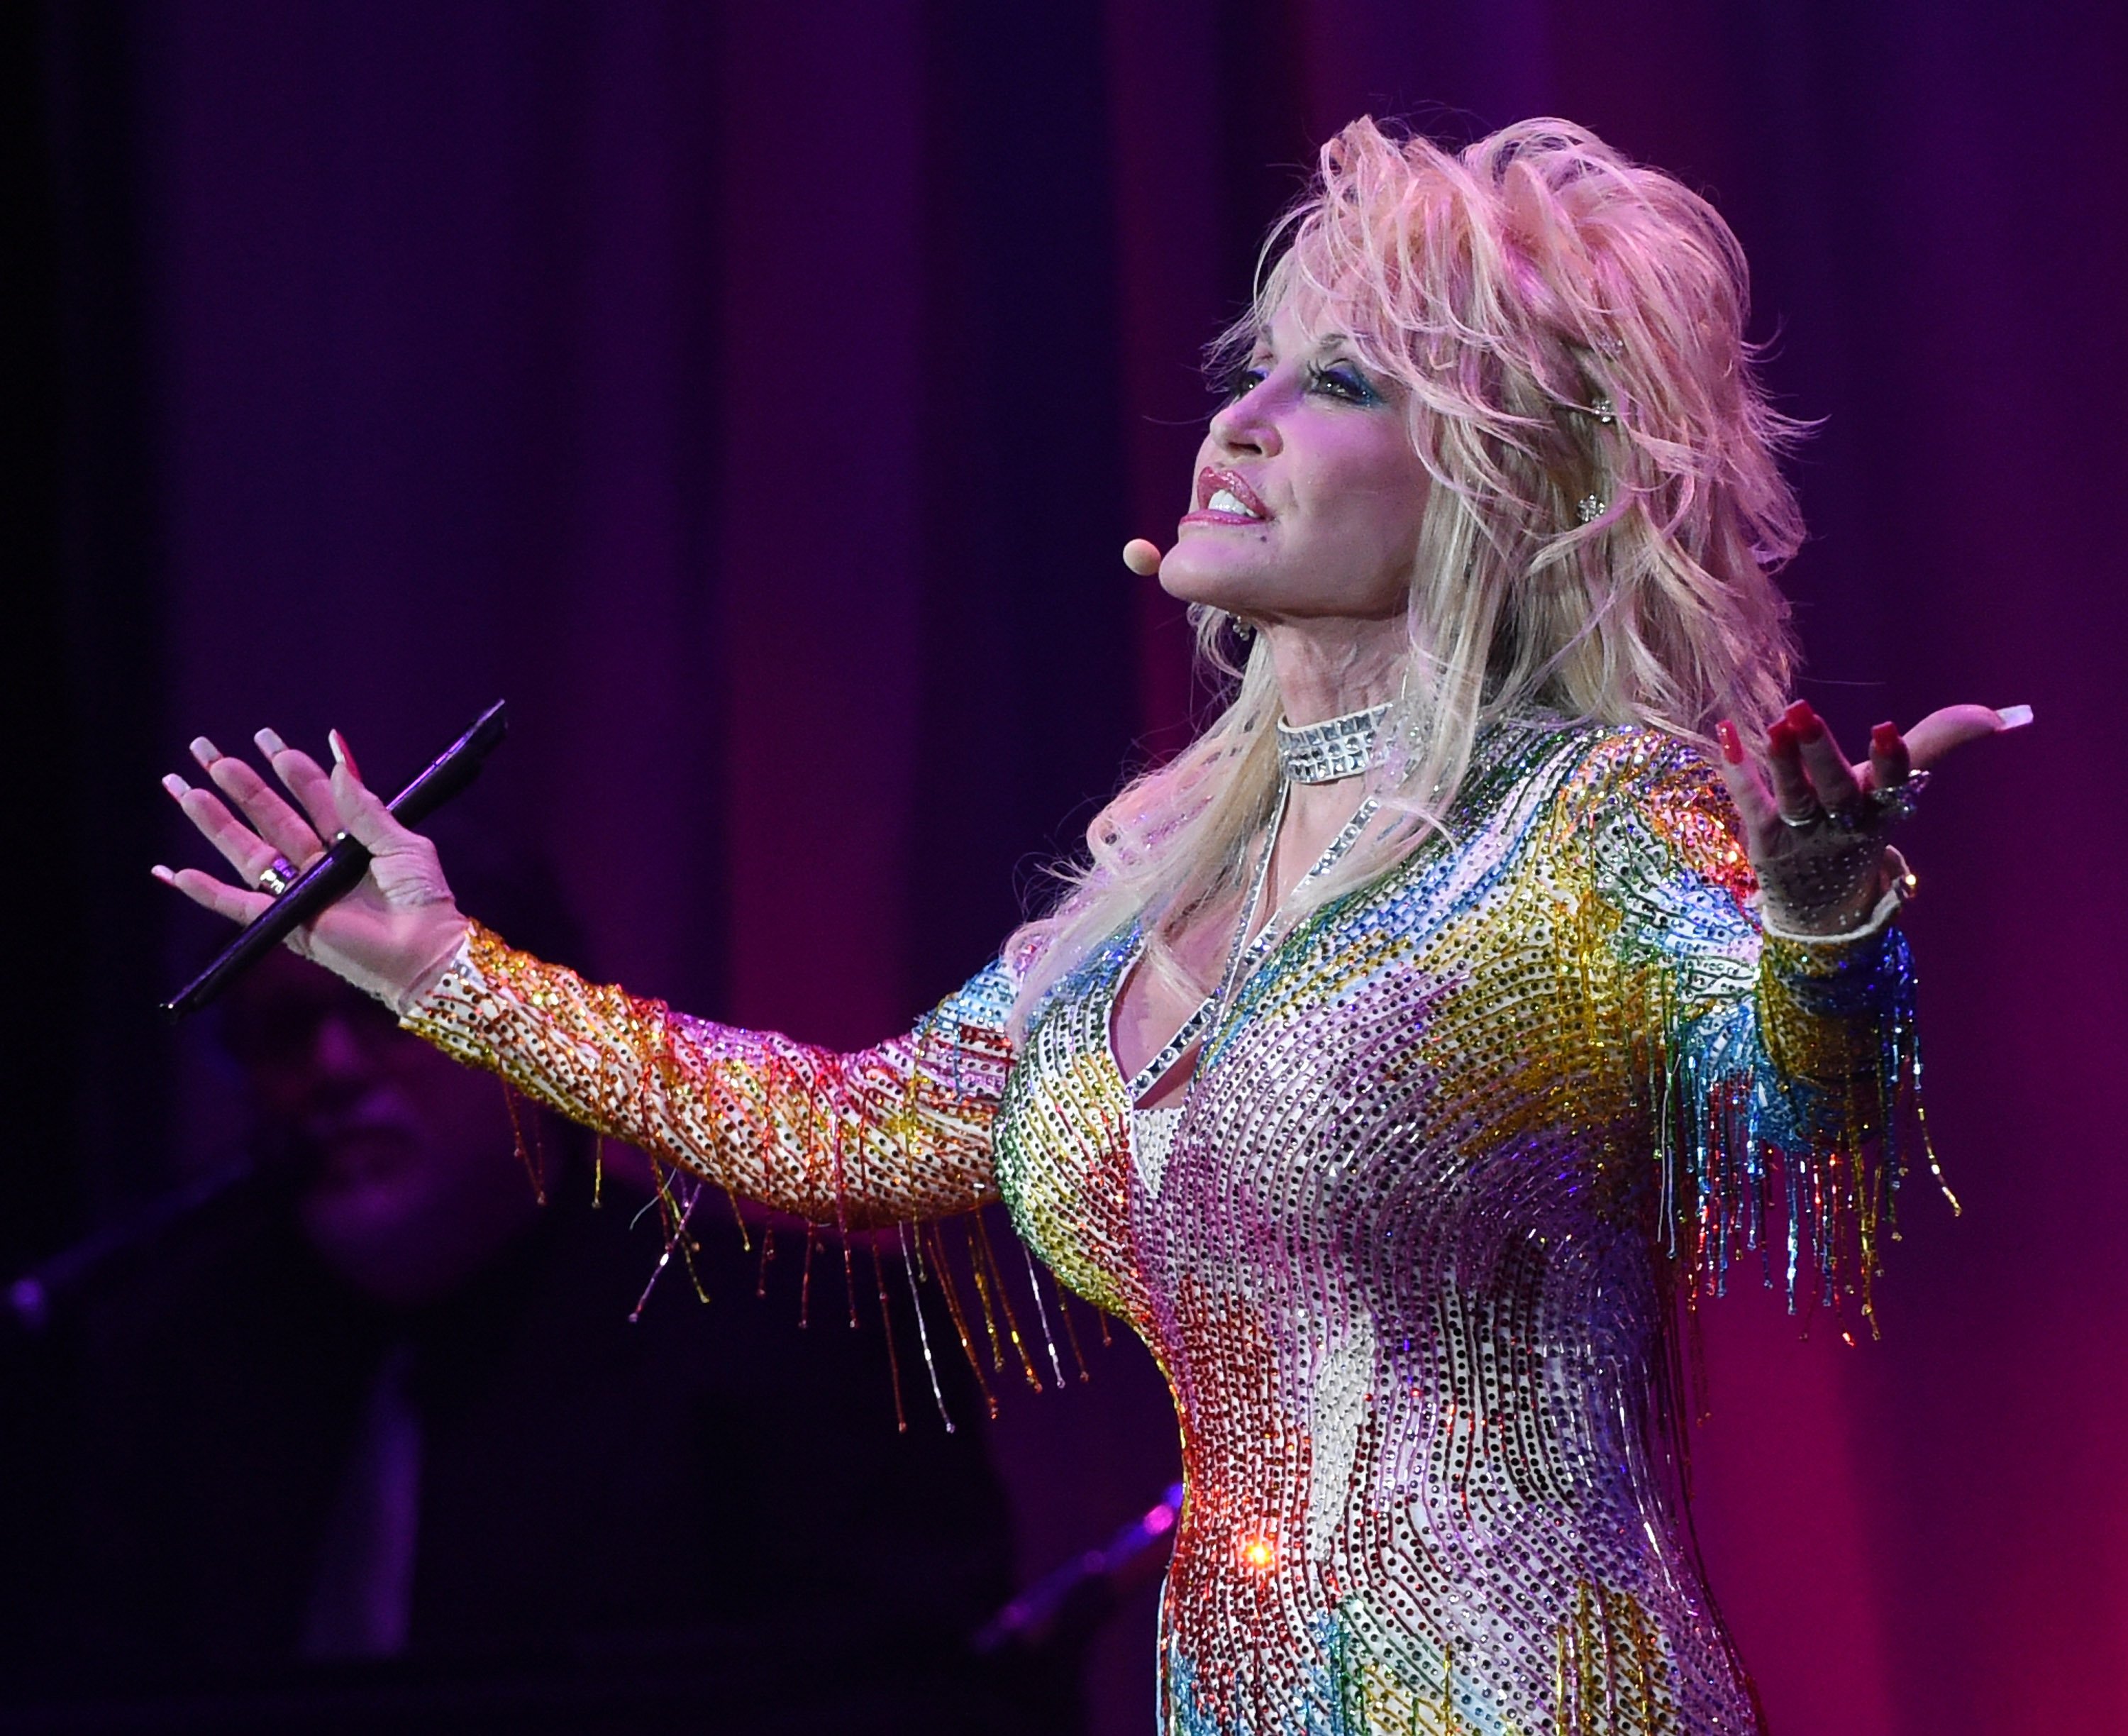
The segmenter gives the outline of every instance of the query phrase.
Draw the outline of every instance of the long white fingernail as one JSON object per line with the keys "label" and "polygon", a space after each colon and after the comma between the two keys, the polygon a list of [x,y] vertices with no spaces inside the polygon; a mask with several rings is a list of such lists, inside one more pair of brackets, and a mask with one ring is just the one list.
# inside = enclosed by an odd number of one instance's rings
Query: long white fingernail
{"label": "long white fingernail", "polygon": [[1998,731],[2005,731],[2027,726],[2035,721],[2034,708],[2030,704],[2018,704],[1998,708],[1996,714],[1998,719]]}
{"label": "long white fingernail", "polygon": [[343,737],[336,728],[328,731],[328,740],[331,753],[336,764],[346,767],[350,763]]}
{"label": "long white fingernail", "polygon": [[150,869],[151,876],[163,884],[174,886],[176,882],[176,875],[168,866],[155,863]]}
{"label": "long white fingernail", "polygon": [[223,757],[218,749],[210,740],[202,735],[193,740],[190,744],[189,750],[202,768],[211,767],[216,761]]}
{"label": "long white fingernail", "polygon": [[270,757],[286,751],[286,744],[275,731],[270,729],[261,729],[255,733],[254,740],[264,752]]}
{"label": "long white fingernail", "polygon": [[174,773],[165,775],[162,781],[162,786],[169,795],[175,798],[181,799],[191,792],[191,786],[181,777]]}

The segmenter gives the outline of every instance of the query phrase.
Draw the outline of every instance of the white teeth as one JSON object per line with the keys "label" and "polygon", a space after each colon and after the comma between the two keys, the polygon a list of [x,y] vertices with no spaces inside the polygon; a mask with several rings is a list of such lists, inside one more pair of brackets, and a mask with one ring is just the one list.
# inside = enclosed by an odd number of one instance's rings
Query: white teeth
{"label": "white teeth", "polygon": [[1254,518],[1259,516],[1228,489],[1222,488],[1214,492],[1206,503],[1207,511],[1234,514]]}

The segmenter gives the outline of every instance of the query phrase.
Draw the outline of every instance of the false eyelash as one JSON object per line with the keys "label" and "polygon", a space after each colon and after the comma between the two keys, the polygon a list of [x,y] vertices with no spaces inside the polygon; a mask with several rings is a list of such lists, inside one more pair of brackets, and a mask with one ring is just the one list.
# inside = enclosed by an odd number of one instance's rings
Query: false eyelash
{"label": "false eyelash", "polygon": [[1318,364],[1312,364],[1308,371],[1310,388],[1325,385],[1332,386],[1351,402],[1359,405],[1373,405],[1381,402],[1381,395],[1367,379],[1349,364],[1340,364],[1350,370],[1349,375],[1339,373]]}

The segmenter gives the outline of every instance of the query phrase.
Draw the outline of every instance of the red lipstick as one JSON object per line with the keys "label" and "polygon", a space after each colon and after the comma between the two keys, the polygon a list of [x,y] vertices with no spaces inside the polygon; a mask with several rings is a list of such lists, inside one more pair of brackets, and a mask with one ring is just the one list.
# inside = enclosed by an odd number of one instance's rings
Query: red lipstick
{"label": "red lipstick", "polygon": [[[1185,516],[1181,522],[1238,526],[1256,525],[1268,521],[1273,515],[1256,492],[1236,471],[1208,467],[1198,475],[1195,493],[1195,510]],[[1225,503],[1215,507],[1212,502],[1223,493],[1242,508],[1238,511]]]}

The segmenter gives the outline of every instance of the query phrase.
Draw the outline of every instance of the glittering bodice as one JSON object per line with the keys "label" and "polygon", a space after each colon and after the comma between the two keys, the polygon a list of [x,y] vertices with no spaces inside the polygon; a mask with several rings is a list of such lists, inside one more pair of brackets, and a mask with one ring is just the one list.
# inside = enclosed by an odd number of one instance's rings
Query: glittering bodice
{"label": "glittering bodice", "polygon": [[1135,937],[1100,948],[1047,994],[1017,1053],[1005,1036],[1019,972],[993,965],[905,1036],[851,1055],[692,1019],[515,953],[482,930],[408,1025],[577,1117],[731,1188],[825,1224],[924,1223],[1003,1196],[1024,1237],[1067,1286],[1136,1328],[1166,1372],[1181,1424],[1189,1490],[1163,1606],[1161,1727],[1172,1736],[1358,1736],[1363,1732],[1720,1733],[1752,1729],[1749,1697],[1685,1543],[1674,1470],[1670,1308],[1714,1287],[1738,1248],[1778,1247],[1791,1300],[1867,1309],[1883,1215],[1898,1175],[1891,1110],[1912,1070],[1909,971],[1895,927],[1808,946],[1763,934],[1746,901],[1753,882],[1710,768],[1691,747],[1654,733],[1527,723],[1484,736],[1447,830],[1380,881],[1317,912],[1247,974],[1207,1041],[1176,1125],[1137,1139],[1108,1025]]}

